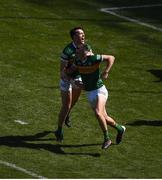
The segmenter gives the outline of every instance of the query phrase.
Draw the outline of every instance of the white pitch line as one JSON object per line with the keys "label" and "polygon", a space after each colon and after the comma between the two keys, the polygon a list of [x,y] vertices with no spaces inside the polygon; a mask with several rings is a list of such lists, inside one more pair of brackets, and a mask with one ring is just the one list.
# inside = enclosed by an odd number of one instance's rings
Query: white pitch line
{"label": "white pitch line", "polygon": [[[120,15],[112,11],[113,10],[120,9],[124,9],[133,8],[133,6],[129,6],[131,7],[114,7],[114,9],[110,8],[101,8],[100,11],[103,12],[108,13],[115,16],[123,19],[137,24],[142,25],[146,27],[148,27],[155,30],[162,32],[162,28],[159,28],[153,25],[146,23],[143,22],[136,19],[130,18],[126,16]],[[158,4],[155,6],[162,6],[162,4]],[[147,5],[147,7],[153,7],[153,5],[151,6]],[[138,6],[134,6],[134,8],[138,8],[140,6],[136,7]]]}
{"label": "white pitch line", "polygon": [[21,120],[15,120],[13,121],[22,125],[24,125],[28,124],[28,123]]}
{"label": "white pitch line", "polygon": [[157,7],[162,6],[162,4],[153,4],[149,5],[142,5],[134,6],[130,6],[116,7],[106,8],[104,9],[111,10],[116,10],[125,9],[129,9],[142,8],[153,7]]}
{"label": "white pitch line", "polygon": [[19,171],[24,172],[24,173],[36,178],[43,179],[47,179],[47,178],[36,174],[23,168],[19,167],[14,164],[4,161],[0,160],[0,164],[4,165],[8,167],[10,167]]}

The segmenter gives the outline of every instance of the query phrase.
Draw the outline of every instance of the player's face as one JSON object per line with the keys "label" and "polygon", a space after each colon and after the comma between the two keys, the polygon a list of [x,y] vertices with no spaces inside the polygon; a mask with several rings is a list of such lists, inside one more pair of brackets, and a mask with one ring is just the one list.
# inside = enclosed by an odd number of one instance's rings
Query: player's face
{"label": "player's face", "polygon": [[84,60],[86,57],[88,52],[85,48],[83,44],[81,45],[76,49],[76,53],[77,57],[81,60]]}
{"label": "player's face", "polygon": [[85,43],[85,34],[83,30],[81,29],[79,29],[75,31],[75,36],[74,34],[73,39],[74,43],[78,46]]}

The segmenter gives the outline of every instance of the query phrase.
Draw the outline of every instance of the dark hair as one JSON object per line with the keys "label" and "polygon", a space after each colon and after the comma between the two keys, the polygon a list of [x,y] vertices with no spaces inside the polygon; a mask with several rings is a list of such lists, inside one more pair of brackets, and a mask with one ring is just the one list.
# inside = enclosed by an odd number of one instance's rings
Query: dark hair
{"label": "dark hair", "polygon": [[73,40],[73,36],[75,35],[76,31],[76,30],[80,29],[84,31],[85,30],[81,27],[76,27],[70,30],[70,35]]}

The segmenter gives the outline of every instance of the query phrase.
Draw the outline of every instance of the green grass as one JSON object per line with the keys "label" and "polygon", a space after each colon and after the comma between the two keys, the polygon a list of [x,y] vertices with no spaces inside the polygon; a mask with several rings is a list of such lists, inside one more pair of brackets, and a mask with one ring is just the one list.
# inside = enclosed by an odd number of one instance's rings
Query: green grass
{"label": "green grass", "polygon": [[[162,117],[161,113],[162,107],[162,33],[124,20],[99,11],[98,9],[104,7],[124,6],[144,4],[155,4],[161,1],[126,1],[116,0],[118,1],[78,0],[63,1],[57,0],[15,0],[9,1],[1,0],[0,5],[0,96],[0,160],[12,163],[19,167],[48,178],[162,178],[162,153],[161,143],[162,125]],[[102,138],[102,133],[96,120],[89,106],[84,92],[76,105],[72,111],[71,115],[73,127],[69,129],[65,127],[64,131],[65,139],[62,144],[57,143],[52,132],[57,126],[57,118],[60,107],[59,76],[59,57],[63,47],[70,41],[69,31],[73,26],[84,26],[88,43],[91,45],[95,53],[112,54],[117,58],[108,79],[105,83],[109,90],[109,98],[107,107],[108,113],[120,123],[124,124],[127,128],[125,136],[121,145],[114,145],[104,152],[101,148]],[[142,20],[156,25],[162,28],[161,13],[160,7],[157,8],[153,7],[151,12],[152,16],[144,10],[140,9],[119,12]],[[0,163],[0,178],[33,178],[32,176],[4,165]],[[20,125],[13,120],[21,120],[27,122],[27,125]],[[116,132],[110,127],[111,137],[115,140]]]}

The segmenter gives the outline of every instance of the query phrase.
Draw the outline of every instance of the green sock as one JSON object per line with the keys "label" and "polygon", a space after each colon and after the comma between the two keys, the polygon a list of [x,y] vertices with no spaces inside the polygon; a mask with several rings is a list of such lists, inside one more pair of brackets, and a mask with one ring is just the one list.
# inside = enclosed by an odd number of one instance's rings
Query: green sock
{"label": "green sock", "polygon": [[123,131],[123,130],[122,126],[116,123],[114,127],[116,129],[119,131]]}
{"label": "green sock", "polygon": [[104,140],[109,140],[110,138],[108,131],[109,130],[107,130],[103,132],[104,134]]}
{"label": "green sock", "polygon": [[60,134],[64,132],[63,131],[62,127],[58,127],[58,131]]}

